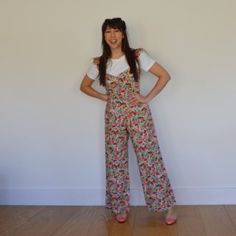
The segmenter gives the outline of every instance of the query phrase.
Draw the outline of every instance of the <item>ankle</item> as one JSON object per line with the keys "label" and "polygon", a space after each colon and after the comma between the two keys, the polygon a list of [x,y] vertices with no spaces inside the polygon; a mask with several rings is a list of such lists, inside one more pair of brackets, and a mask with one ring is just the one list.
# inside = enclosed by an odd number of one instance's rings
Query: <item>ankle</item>
{"label": "ankle", "polygon": [[176,216],[176,212],[174,208],[174,207],[170,208],[166,211],[166,216]]}

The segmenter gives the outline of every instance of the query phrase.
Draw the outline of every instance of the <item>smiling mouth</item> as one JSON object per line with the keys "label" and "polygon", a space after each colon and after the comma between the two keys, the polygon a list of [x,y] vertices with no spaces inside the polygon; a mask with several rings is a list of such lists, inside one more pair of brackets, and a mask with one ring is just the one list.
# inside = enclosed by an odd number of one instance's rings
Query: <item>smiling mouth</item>
{"label": "smiling mouth", "polygon": [[116,44],[117,42],[117,40],[110,40],[109,42],[112,44]]}
{"label": "smiling mouth", "polygon": [[113,44],[117,43],[117,39],[113,39],[108,41],[112,44]]}

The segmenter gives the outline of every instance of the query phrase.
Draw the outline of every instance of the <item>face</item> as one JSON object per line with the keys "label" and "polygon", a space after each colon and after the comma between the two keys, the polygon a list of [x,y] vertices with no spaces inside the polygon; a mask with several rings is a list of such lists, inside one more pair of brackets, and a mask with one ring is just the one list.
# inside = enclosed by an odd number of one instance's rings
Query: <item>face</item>
{"label": "face", "polygon": [[114,49],[119,49],[119,48],[121,49],[122,44],[123,34],[119,29],[115,29],[108,27],[107,27],[104,33],[104,36],[106,43],[110,46],[111,50]]}

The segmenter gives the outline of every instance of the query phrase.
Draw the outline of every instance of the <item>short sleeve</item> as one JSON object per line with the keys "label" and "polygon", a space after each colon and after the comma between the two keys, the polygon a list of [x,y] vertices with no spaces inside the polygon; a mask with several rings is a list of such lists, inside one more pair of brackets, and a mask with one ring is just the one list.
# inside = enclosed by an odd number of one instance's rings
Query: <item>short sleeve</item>
{"label": "short sleeve", "polygon": [[97,66],[93,61],[93,60],[91,61],[86,74],[87,74],[88,77],[94,80],[98,77],[99,72]]}
{"label": "short sleeve", "polygon": [[140,52],[139,59],[141,69],[145,70],[143,71],[148,71],[156,61],[151,57],[149,55],[146,51],[142,49]]}

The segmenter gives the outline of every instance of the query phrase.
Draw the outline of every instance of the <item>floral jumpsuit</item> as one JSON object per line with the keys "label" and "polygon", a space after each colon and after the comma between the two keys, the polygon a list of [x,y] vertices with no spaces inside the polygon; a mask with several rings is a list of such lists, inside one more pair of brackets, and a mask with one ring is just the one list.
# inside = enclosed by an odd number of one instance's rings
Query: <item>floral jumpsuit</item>
{"label": "floral jumpsuit", "polygon": [[163,161],[160,150],[150,109],[148,104],[131,104],[130,100],[135,93],[139,93],[140,88],[139,83],[135,81],[128,69],[116,76],[106,74],[106,90],[109,98],[106,104],[105,115],[105,136],[106,158],[106,207],[112,209],[112,212],[116,214],[130,211],[129,206],[130,189],[128,167],[128,140],[130,136],[137,157],[139,170],[146,203],[149,211],[160,212],[164,211],[173,206],[176,202],[175,196],[172,189]]}

